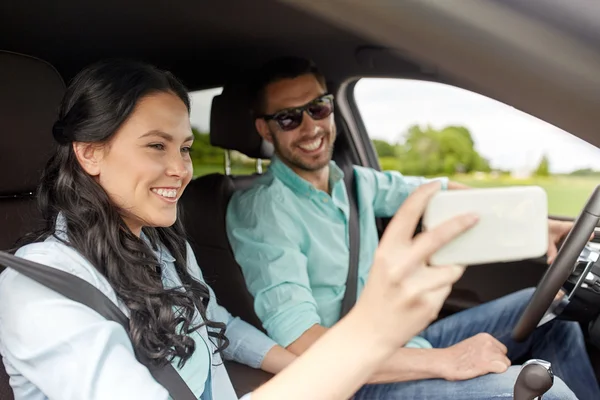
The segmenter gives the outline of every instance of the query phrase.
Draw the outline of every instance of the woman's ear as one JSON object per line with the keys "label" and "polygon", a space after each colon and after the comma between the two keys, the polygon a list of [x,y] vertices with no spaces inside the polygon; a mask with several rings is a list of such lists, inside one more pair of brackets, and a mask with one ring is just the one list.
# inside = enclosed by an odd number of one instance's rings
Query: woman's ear
{"label": "woman's ear", "polygon": [[273,143],[273,140],[271,132],[268,126],[266,121],[262,118],[259,118],[255,119],[255,127],[258,132],[263,139],[270,143]]}
{"label": "woman's ear", "polygon": [[103,147],[95,143],[77,142],[73,142],[73,149],[79,163],[86,172],[87,173],[92,176],[98,176],[100,173],[100,164],[104,154]]}

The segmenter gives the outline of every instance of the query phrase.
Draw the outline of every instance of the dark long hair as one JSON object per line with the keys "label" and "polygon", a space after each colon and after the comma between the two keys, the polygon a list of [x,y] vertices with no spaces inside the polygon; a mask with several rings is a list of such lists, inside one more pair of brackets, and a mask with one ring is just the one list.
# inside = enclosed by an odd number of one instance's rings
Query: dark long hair
{"label": "dark long hair", "polygon": [[144,63],[125,60],[111,60],[93,64],[79,73],[71,83],[62,101],[58,119],[53,128],[53,135],[58,144],[57,149],[45,168],[37,194],[45,225],[42,231],[29,235],[23,242],[41,241],[54,234],[59,213],[66,221],[67,244],[79,252],[104,276],[130,311],[130,337],[136,353],[158,364],[170,362],[176,357],[180,358],[179,365],[183,366],[195,350],[195,341],[188,335],[202,326],[194,323],[195,308],[200,312],[210,336],[218,340],[218,352],[229,344],[224,335],[225,324],[210,321],[205,316],[210,292],[205,285],[191,277],[187,269],[187,254],[184,230],[179,218],[173,226],[165,228],[144,227],[143,231],[154,248],[164,245],[174,258],[177,271],[184,288],[165,289],[162,283],[160,265],[150,246],[130,231],[121,216],[120,211],[100,185],[82,169],[74,153],[72,142],[106,143],[132,113],[139,100],[153,93],[168,92],[176,94],[190,110],[190,103],[186,88],[171,74]]}

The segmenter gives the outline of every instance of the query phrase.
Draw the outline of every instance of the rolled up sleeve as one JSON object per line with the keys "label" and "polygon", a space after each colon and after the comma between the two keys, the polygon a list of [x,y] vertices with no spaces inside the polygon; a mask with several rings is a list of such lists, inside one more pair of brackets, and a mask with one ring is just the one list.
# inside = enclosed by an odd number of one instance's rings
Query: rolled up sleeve
{"label": "rolled up sleeve", "polygon": [[290,216],[283,201],[278,201],[278,197],[259,190],[250,196],[234,197],[230,203],[227,218],[227,231],[237,261],[242,269],[248,289],[254,297],[255,310],[269,336],[282,346],[287,347],[312,326],[321,323],[316,302],[311,291],[307,268],[307,259],[301,250],[302,231]]}
{"label": "rolled up sleeve", "polygon": [[410,194],[420,186],[433,181],[440,181],[442,185],[443,190],[447,189],[448,179],[444,177],[431,179],[422,177],[409,176],[405,176],[397,171],[377,171],[373,169],[360,167],[355,167],[361,188],[361,192],[368,191],[372,192],[373,203],[373,207],[376,217],[390,217],[394,215],[398,209]]}

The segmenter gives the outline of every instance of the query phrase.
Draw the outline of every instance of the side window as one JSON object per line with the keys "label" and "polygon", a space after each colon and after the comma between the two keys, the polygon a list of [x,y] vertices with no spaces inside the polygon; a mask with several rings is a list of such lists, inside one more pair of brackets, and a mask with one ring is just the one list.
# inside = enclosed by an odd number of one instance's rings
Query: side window
{"label": "side window", "polygon": [[406,175],[427,176],[447,176],[456,181],[475,187],[492,187],[508,185],[539,185],[547,191],[550,215],[570,217],[577,216],[591,192],[600,181],[600,149],[552,125],[497,101],[469,91],[448,85],[423,81],[396,79],[364,78],[357,83],[354,94],[358,108],[377,153],[383,170],[397,170]]}
{"label": "side window", "polygon": [[[194,169],[194,178],[213,173],[224,173],[225,169],[225,150],[211,145],[209,136],[211,107],[213,98],[222,92],[222,88],[209,89],[190,92],[191,107],[190,118],[193,133],[195,137],[191,153]],[[251,174],[256,171],[256,160],[248,157],[236,151],[230,151],[231,170],[231,174],[236,175],[242,175]]]}

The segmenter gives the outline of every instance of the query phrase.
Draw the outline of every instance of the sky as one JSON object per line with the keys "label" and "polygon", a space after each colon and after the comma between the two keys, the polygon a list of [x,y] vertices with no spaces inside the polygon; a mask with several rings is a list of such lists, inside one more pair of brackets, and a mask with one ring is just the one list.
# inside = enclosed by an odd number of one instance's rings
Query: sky
{"label": "sky", "polygon": [[221,93],[223,88],[216,88],[214,89],[203,90],[190,93],[191,107],[191,111],[190,115],[191,125],[197,128],[201,131],[205,132],[209,132],[210,116],[210,109],[213,97]]}
{"label": "sky", "polygon": [[[355,96],[359,110],[371,138],[383,139],[392,143],[401,141],[402,135],[412,125],[431,126],[437,130],[449,125],[465,126],[470,130],[479,153],[489,160],[493,168],[513,170],[532,169],[537,166],[543,154],[548,155],[551,172],[562,173],[582,168],[600,169],[600,149],[552,125],[500,102],[466,90],[439,83],[410,80],[364,78],[356,86]],[[208,132],[210,104],[213,96],[220,93],[221,88],[192,93],[192,125]]]}

